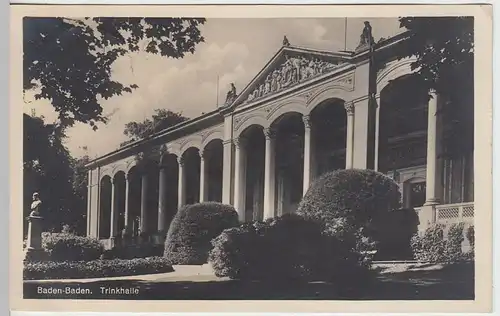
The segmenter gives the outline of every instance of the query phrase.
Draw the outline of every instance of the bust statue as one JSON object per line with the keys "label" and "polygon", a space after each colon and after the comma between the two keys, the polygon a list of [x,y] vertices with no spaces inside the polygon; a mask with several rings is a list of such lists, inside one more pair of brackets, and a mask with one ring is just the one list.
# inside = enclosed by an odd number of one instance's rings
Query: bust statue
{"label": "bust statue", "polygon": [[31,210],[30,217],[33,216],[40,216],[40,213],[42,201],[40,200],[39,195],[36,191],[32,196],[33,200],[33,201],[31,205]]}

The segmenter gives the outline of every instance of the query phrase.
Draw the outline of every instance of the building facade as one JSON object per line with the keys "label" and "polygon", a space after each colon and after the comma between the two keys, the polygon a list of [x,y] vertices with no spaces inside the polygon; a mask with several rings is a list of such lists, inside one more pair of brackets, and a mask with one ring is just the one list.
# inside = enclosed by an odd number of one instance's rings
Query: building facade
{"label": "building facade", "polygon": [[[442,108],[449,103],[434,92],[426,90],[412,74],[411,59],[397,59],[397,52],[404,47],[405,34],[400,35],[373,44],[361,35],[360,46],[353,52],[331,52],[293,46],[285,38],[283,45],[251,82],[239,94],[232,85],[224,105],[199,117],[182,123],[140,141],[132,143],[99,158],[89,164],[87,235],[100,238],[109,248],[120,241],[147,239],[162,242],[174,214],[183,205],[204,201],[217,201],[234,205],[242,221],[264,219],[294,211],[313,180],[327,171],[348,168],[374,169],[392,176],[401,186],[403,207],[413,207],[418,211],[421,230],[433,223],[474,222],[473,139],[473,104],[455,109],[471,119],[459,123]],[[145,159],[154,151],[159,159]],[[457,146],[457,130],[461,131],[459,142],[462,146]]]}

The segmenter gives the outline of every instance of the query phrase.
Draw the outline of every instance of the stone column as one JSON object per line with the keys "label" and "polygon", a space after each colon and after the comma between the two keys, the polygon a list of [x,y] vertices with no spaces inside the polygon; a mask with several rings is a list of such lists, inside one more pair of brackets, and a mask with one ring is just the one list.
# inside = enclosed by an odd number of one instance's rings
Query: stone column
{"label": "stone column", "polygon": [[179,157],[178,160],[179,171],[178,174],[178,209],[180,209],[185,203],[185,182],[184,161],[183,157]]}
{"label": "stone column", "polygon": [[376,109],[376,105],[370,101],[370,96],[363,97],[353,101],[356,109],[354,115],[354,133],[352,165],[353,168],[366,169],[373,169],[375,160],[375,131]]}
{"label": "stone column", "polygon": [[208,154],[206,150],[201,150],[200,153],[200,196],[199,200],[200,202],[204,202],[208,201],[208,183],[207,162],[207,158]]}
{"label": "stone column", "polygon": [[376,105],[375,114],[375,130],[374,149],[374,170],[377,171],[379,170],[379,161],[380,131],[380,95],[376,95],[375,98],[375,107]]}
{"label": "stone column", "polygon": [[311,180],[312,171],[311,164],[311,149],[312,145],[311,144],[312,140],[311,129],[311,120],[309,115],[305,115],[301,118],[303,118],[305,132],[304,137],[304,159],[303,182],[303,195],[305,195],[310,186]]}
{"label": "stone column", "polygon": [[238,213],[240,221],[245,221],[245,214],[246,192],[246,157],[244,140],[240,137],[234,140],[235,150],[235,176],[234,201],[234,205]]}
{"label": "stone column", "polygon": [[86,232],[87,236],[91,236],[91,226],[92,220],[91,222],[92,212],[92,171],[90,170],[88,171],[87,184],[88,182],[87,189],[87,230]]}
{"label": "stone column", "polygon": [[351,102],[346,102],[344,105],[346,111],[347,119],[347,124],[346,147],[346,157],[345,155],[346,163],[346,169],[350,169],[353,168],[353,161],[354,139],[354,104]]}
{"label": "stone column", "polygon": [[111,191],[111,201],[110,232],[111,246],[113,247],[115,244],[115,239],[118,233],[117,231],[118,221],[118,202],[117,193],[118,187],[116,179],[112,178],[111,181],[112,186]]}
{"label": "stone column", "polygon": [[419,213],[420,223],[420,230],[424,230],[429,225],[435,223],[435,205],[440,204],[440,199],[439,195],[441,191],[440,185],[441,167],[439,159],[441,137],[440,124],[440,117],[438,107],[438,95],[434,92],[430,92],[431,97],[428,103],[428,116],[427,139],[427,153],[426,176],[426,202]]}
{"label": "stone column", "polygon": [[142,180],[141,187],[141,220],[140,227],[141,235],[145,235],[147,233],[148,229],[148,222],[147,206],[148,190],[148,175],[143,173],[142,177],[141,182]]}
{"label": "stone column", "polygon": [[130,175],[126,173],[125,178],[125,202],[124,209],[125,207],[124,214],[124,228],[122,232],[122,236],[123,236],[125,240],[131,232],[132,230],[130,219],[129,208],[130,199],[129,201]]}
{"label": "stone column", "polygon": [[167,199],[166,193],[167,181],[167,171],[164,166],[160,169],[159,176],[159,185],[158,208],[158,219],[157,230],[161,237],[165,233],[166,229],[165,224],[166,226],[166,221]]}
{"label": "stone column", "polygon": [[224,128],[223,151],[223,167],[222,190],[222,203],[227,204],[233,204],[233,189],[234,177],[233,170],[234,166],[233,149],[233,115],[229,114],[224,116]]}
{"label": "stone column", "polygon": [[431,98],[428,104],[428,118],[427,141],[427,158],[426,181],[426,205],[434,205],[439,203],[439,185],[438,180],[440,177],[440,167],[438,162],[440,151],[439,147],[441,135],[439,125],[438,98],[437,93],[431,93]]}
{"label": "stone column", "polygon": [[264,129],[265,141],[265,165],[264,188],[264,219],[271,218],[275,216],[275,135],[273,130],[269,128]]}

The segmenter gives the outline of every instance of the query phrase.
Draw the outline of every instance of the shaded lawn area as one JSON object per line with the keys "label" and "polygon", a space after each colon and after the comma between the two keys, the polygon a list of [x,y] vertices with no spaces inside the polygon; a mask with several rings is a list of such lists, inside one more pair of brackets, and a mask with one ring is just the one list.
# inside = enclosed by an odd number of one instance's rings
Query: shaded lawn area
{"label": "shaded lawn area", "polygon": [[[380,274],[374,284],[368,284],[358,293],[340,294],[337,286],[330,283],[276,283],[248,282],[220,279],[206,275],[187,277],[183,280],[174,280],[166,278],[152,281],[128,280],[112,280],[83,283],[73,282],[62,282],[38,283],[34,281],[24,281],[24,298],[28,298],[111,299],[140,300],[289,300],[459,300],[474,300],[474,264],[459,264],[445,267],[439,270],[423,271],[406,271]],[[40,286],[44,288],[73,289],[89,289],[93,293],[88,295],[62,294],[37,294]],[[103,294],[100,288],[138,289],[138,294]]]}

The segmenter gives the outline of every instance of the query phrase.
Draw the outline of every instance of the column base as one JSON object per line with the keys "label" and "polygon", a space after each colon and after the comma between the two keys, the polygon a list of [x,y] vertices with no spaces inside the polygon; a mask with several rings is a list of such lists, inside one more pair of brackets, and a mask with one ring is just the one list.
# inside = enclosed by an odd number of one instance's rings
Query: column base
{"label": "column base", "polygon": [[440,204],[440,201],[437,199],[429,199],[428,201],[427,199],[423,206],[434,206]]}
{"label": "column base", "polygon": [[155,233],[150,237],[152,237],[151,239],[152,243],[157,245],[164,244],[165,240],[166,240],[166,236],[167,232],[165,231],[159,231]]}
{"label": "column base", "polygon": [[437,203],[432,203],[434,204],[426,205],[422,206],[419,211],[418,214],[419,221],[418,230],[419,233],[422,233],[433,224],[435,223],[435,205],[439,204]]}
{"label": "column base", "polygon": [[122,240],[121,238],[117,236],[112,236],[114,237],[110,237],[110,242],[109,240],[110,247],[111,249],[116,247],[121,246],[121,242]]}

